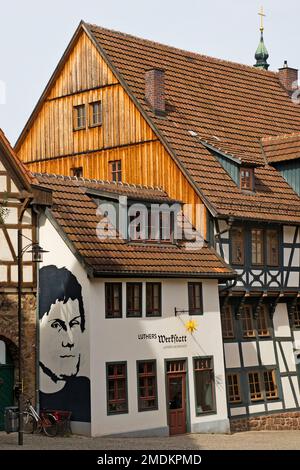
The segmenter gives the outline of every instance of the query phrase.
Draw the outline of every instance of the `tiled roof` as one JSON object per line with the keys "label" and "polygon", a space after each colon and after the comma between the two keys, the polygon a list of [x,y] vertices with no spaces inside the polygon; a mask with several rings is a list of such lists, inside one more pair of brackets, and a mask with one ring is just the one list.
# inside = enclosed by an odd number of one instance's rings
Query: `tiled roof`
{"label": "tiled roof", "polygon": [[2,129],[0,129],[0,142],[9,158],[10,163],[12,164],[14,168],[22,178],[25,185],[29,185],[34,183],[36,182],[30,173],[30,172],[23,163],[23,162],[20,161],[15,152],[11,146]]}
{"label": "tiled roof", "polygon": [[[298,132],[300,128],[300,106],[293,103],[279,81],[277,73],[262,70],[189,52],[92,25],[86,25],[90,33],[128,86],[129,90],[153,122],[171,151],[185,168],[216,214],[223,216],[231,215],[253,219],[295,222],[300,222],[300,211],[299,198],[278,172],[267,164],[261,143],[262,137],[294,132]],[[240,159],[244,162],[262,166],[255,170],[257,182],[255,193],[249,195],[242,192],[226,172],[209,149],[202,144],[200,140],[209,142],[222,151]],[[158,117],[151,110],[144,97],[144,81],[145,71],[151,68],[161,68],[165,70],[165,92],[168,111],[166,117]],[[190,130],[197,135],[191,135]]]}
{"label": "tiled roof", "polygon": [[295,133],[268,137],[263,138],[262,141],[263,148],[267,159],[269,163],[273,163],[286,161],[298,159],[300,158],[300,132],[293,132]]}
{"label": "tiled roof", "polygon": [[[188,250],[183,247],[185,246],[138,243],[133,244],[119,238],[115,239],[99,239],[96,235],[96,227],[100,220],[96,214],[97,204],[85,191],[84,182],[75,178],[60,177],[53,175],[34,174],[41,186],[53,190],[53,205],[50,211],[58,224],[73,245],[77,252],[87,265],[93,269],[95,275],[107,275],[122,274],[126,275],[179,276],[229,278],[234,277],[234,273],[216,253],[215,251],[205,246],[200,250]],[[102,191],[105,184],[93,183]],[[147,189],[143,187],[142,191],[146,194]]]}

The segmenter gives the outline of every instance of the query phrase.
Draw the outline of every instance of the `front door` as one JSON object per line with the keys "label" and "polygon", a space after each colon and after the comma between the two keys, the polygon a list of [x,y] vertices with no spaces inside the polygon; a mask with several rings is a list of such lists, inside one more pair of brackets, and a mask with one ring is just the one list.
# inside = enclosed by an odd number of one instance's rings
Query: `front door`
{"label": "front door", "polygon": [[181,434],[186,433],[186,382],[185,361],[176,361],[168,363],[167,381],[168,399],[168,407],[169,429],[170,435]]}
{"label": "front door", "polygon": [[14,403],[13,389],[14,377],[14,371],[13,366],[9,365],[0,365],[0,431],[4,429],[4,411],[5,407],[12,406]]}

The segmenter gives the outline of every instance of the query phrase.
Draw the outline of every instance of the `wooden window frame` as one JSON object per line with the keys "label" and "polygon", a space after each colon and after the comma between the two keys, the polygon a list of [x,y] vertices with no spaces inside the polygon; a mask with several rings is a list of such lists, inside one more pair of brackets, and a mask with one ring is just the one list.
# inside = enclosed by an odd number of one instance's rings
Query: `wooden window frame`
{"label": "wooden window frame", "polygon": [[[161,283],[157,282],[150,282],[146,283],[146,317],[161,317],[162,315],[162,287]],[[154,296],[154,290],[155,286],[158,286],[159,292],[159,305],[158,309],[153,308],[154,300],[153,302]],[[149,296],[150,294],[152,308],[150,309],[148,308],[148,304]]]}
{"label": "wooden window frame", "polygon": [[[267,401],[278,400],[279,396],[278,389],[276,369],[268,369],[264,371],[262,371],[262,377],[264,385],[265,395]],[[270,373],[271,375],[271,380],[269,380],[270,378]]]}
{"label": "wooden window frame", "polygon": [[[158,409],[158,400],[157,377],[157,373],[156,360],[137,360],[137,388],[138,394],[137,392],[138,404],[138,412],[151,411]],[[147,364],[153,364],[153,372],[149,373],[146,369],[141,374],[139,370],[141,365],[147,366]],[[149,389],[149,378],[154,379],[154,386],[153,384],[154,391],[154,395],[150,395],[147,393]],[[142,398],[141,393],[140,380],[141,378],[145,380],[145,384],[144,387],[146,391],[146,395]],[[155,402],[153,406],[147,407],[143,406],[144,401],[154,401]]]}
{"label": "wooden window frame", "polygon": [[[227,382],[228,398],[228,402],[232,404],[237,404],[242,402],[241,388],[240,381],[240,374],[232,372],[233,373],[228,373],[226,376]],[[231,378],[232,382],[230,384],[229,382],[229,378]],[[237,391],[235,389],[236,387]]]}
{"label": "wooden window frame", "polygon": [[[109,166],[109,175],[110,181],[115,182],[122,182],[122,160],[120,159],[118,160],[113,160],[108,162]],[[115,169],[114,167],[115,165]]]}
{"label": "wooden window frame", "polygon": [[[126,283],[126,317],[129,318],[141,318],[142,316],[143,306],[142,299],[143,301],[143,296],[142,291],[143,293],[143,287],[142,289],[143,284],[139,282],[130,282]],[[129,288],[131,287],[135,288],[133,287],[138,286],[139,290],[139,311],[138,309],[135,314],[131,312],[135,312],[135,310],[129,309]]]}
{"label": "wooden window frame", "polygon": [[[127,363],[125,360],[120,362],[106,362],[106,377],[107,399],[107,415],[125,414],[128,413],[128,384]],[[109,380],[115,380],[114,387],[114,393],[117,395],[118,390],[117,381],[125,381],[124,386],[124,390],[125,394],[124,398],[120,398],[116,397],[113,399],[109,399]],[[122,403],[126,406],[123,410],[113,411],[110,410],[110,404],[114,404],[118,405],[118,403]],[[124,367],[124,372],[120,375],[115,372],[117,367],[121,367],[119,366]],[[109,367],[114,366],[114,374],[109,376]]]}
{"label": "wooden window frame", "polygon": [[[103,114],[102,101],[100,100],[95,100],[97,101],[90,102],[89,105],[89,127],[92,128],[97,127],[101,127],[103,123]],[[94,110],[94,106],[96,105],[100,105],[100,113],[95,113]],[[100,115],[100,120],[96,122],[94,122],[94,119],[95,115]]]}
{"label": "wooden window frame", "polygon": [[296,329],[300,329],[300,302],[299,300],[296,304],[293,316],[293,328]]}
{"label": "wooden window frame", "polygon": [[[243,227],[237,226],[232,228],[230,232],[231,248],[231,264],[234,265],[241,266],[239,265],[244,265],[245,261],[245,231]],[[237,259],[239,258],[234,256],[236,242],[234,242],[234,232],[239,232],[241,233],[240,242],[241,242],[240,255],[241,259],[239,260]],[[238,242],[239,244],[239,239]]]}
{"label": "wooden window frame", "polygon": [[271,336],[270,332],[270,328],[268,318],[267,305],[261,305],[261,306],[258,313],[257,320],[257,333],[259,337],[269,337]]}
{"label": "wooden window frame", "polygon": [[[247,304],[242,307],[241,316],[242,328],[242,332],[243,338],[254,338],[256,337],[255,332],[253,316],[253,308],[251,304]],[[247,313],[247,309],[249,309],[249,315],[245,314]]]}
{"label": "wooden window frame", "polygon": [[[86,129],[87,123],[86,109],[86,105],[84,104],[80,104],[73,107],[73,130],[75,131],[82,130]],[[79,120],[79,109],[84,109],[84,124],[81,125],[83,126],[78,126]]]}
{"label": "wooden window frame", "polygon": [[[241,167],[240,170],[240,189],[243,191],[251,191],[251,193],[254,189],[254,170],[253,168],[245,167]],[[244,175],[246,171],[247,173],[248,171],[249,175],[248,177]]]}
{"label": "wooden window frame", "polygon": [[[108,282],[106,283],[105,284],[105,318],[110,319],[118,318],[122,318],[122,283]],[[119,292],[119,310],[115,310],[114,307],[110,314],[109,309],[109,296],[111,296],[112,301],[111,299],[112,306],[114,303],[114,287],[117,287]]]}
{"label": "wooden window frame", "polygon": [[221,309],[221,317],[222,333],[223,339],[231,339],[235,338],[234,326],[233,317],[233,306],[231,305],[227,305]]}
{"label": "wooden window frame", "polygon": [[[251,265],[254,266],[262,266],[264,265],[265,255],[265,233],[263,229],[261,228],[251,228]],[[257,248],[260,243],[261,247],[261,261],[255,261],[254,263],[253,257],[254,259],[253,252],[253,246],[254,246],[255,246],[256,254],[256,260],[258,251]],[[256,245],[252,245],[254,241],[253,232],[260,232],[261,234],[261,239],[259,243],[257,241],[257,237],[256,235],[255,244]]]}
{"label": "wooden window frame", "polygon": [[[188,306],[189,314],[190,316],[199,315],[203,315],[204,311],[203,310],[203,291],[202,282],[189,282],[188,285]],[[195,298],[196,300],[195,292],[195,288],[199,286],[200,292],[200,307],[195,307],[196,303]]]}
{"label": "wooden window frame", "polygon": [[[267,228],[265,237],[266,239],[266,256],[267,266],[278,267],[279,265],[279,248],[280,244],[279,235],[279,231],[275,229],[268,229]],[[271,244],[273,242],[270,242],[271,234],[275,235],[276,236],[272,239],[274,240],[275,238],[276,243],[275,250],[276,248],[275,257],[275,261],[272,262],[271,257],[272,259],[271,247],[272,249]]]}
{"label": "wooden window frame", "polygon": [[[83,167],[81,166],[79,167],[75,167],[71,168],[72,173],[72,177],[83,178]],[[81,174],[79,177],[76,173],[76,172],[80,172]]]}
{"label": "wooden window frame", "polygon": [[[264,397],[261,374],[259,370],[253,370],[247,372],[249,391],[250,400],[251,402],[264,401]],[[257,382],[256,380],[250,381],[250,375],[257,375]],[[251,384],[254,386],[255,390],[251,393]],[[258,384],[258,388],[257,390],[257,386]],[[251,396],[254,395],[254,397]]]}
{"label": "wooden window frame", "polygon": [[[215,381],[214,364],[212,356],[200,356],[196,357],[193,357],[193,370],[194,384],[195,402],[195,406],[196,416],[201,416],[209,414],[216,414],[217,411],[216,406],[216,392],[215,388],[216,386]],[[205,373],[210,372],[210,381],[212,389],[212,403],[213,409],[209,410],[205,410],[201,412],[199,412],[197,404],[198,402],[197,398],[196,375],[198,373]],[[203,362],[203,367],[196,368],[197,361]],[[207,364],[209,360],[209,365]]]}

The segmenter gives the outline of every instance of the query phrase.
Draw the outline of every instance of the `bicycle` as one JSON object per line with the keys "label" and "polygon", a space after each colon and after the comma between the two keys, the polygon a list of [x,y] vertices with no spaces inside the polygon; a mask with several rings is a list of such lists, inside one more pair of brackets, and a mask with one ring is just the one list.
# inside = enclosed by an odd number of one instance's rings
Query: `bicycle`
{"label": "bicycle", "polygon": [[41,412],[39,415],[32,405],[30,400],[26,400],[26,405],[27,407],[23,413],[23,431],[28,434],[39,433],[43,431],[49,437],[55,437],[58,432],[58,425],[56,417],[52,414],[48,412]]}

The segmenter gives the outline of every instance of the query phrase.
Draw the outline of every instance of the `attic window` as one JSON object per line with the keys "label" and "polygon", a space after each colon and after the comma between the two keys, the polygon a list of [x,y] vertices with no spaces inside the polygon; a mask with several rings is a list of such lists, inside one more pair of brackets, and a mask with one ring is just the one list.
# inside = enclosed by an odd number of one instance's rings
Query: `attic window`
{"label": "attic window", "polygon": [[71,168],[72,175],[73,177],[82,178],[83,176],[83,168],[81,167],[73,167],[75,168]]}
{"label": "attic window", "polygon": [[89,123],[90,127],[102,126],[102,105],[101,101],[97,101],[95,102],[90,103],[90,116]]}
{"label": "attic window", "polygon": [[240,170],[240,189],[244,190],[253,191],[254,189],[254,173],[253,168],[248,168],[242,167]]}
{"label": "attic window", "polygon": [[83,105],[79,105],[74,107],[73,114],[73,124],[74,130],[86,129],[86,107],[83,103]]}

